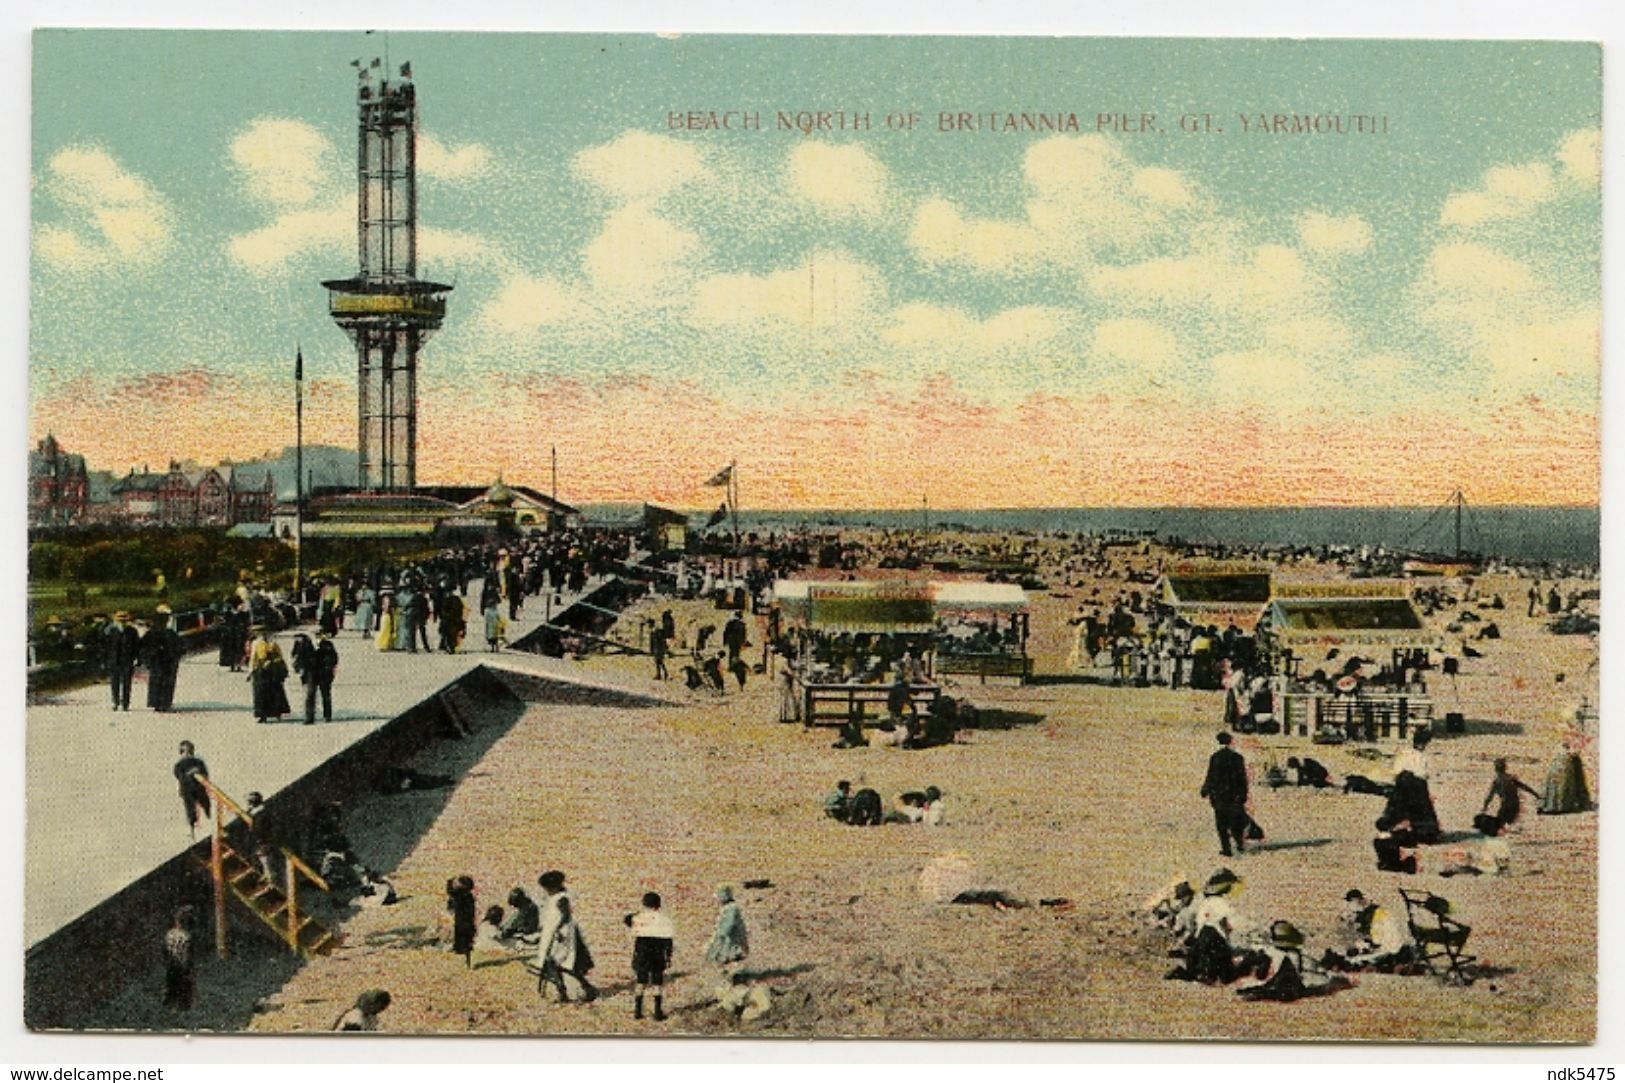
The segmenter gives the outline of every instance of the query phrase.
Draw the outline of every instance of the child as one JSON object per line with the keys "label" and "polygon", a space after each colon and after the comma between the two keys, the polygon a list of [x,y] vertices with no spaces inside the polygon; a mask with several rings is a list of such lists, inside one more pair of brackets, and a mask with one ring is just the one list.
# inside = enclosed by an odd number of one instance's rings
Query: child
{"label": "child", "polygon": [[467,876],[461,876],[447,882],[447,909],[452,917],[452,952],[464,957],[466,966],[472,968],[472,955],[476,934],[476,905],[474,880]]}
{"label": "child", "polygon": [[663,1021],[666,1017],[663,1008],[663,986],[665,971],[670,967],[673,951],[674,927],[669,918],[661,912],[662,898],[657,892],[647,892],[642,897],[642,910],[635,914],[627,914],[624,921],[632,929],[634,937],[632,965],[637,984],[634,1005],[634,1018],[643,1019],[645,989],[652,986],[654,990],[653,1019]]}

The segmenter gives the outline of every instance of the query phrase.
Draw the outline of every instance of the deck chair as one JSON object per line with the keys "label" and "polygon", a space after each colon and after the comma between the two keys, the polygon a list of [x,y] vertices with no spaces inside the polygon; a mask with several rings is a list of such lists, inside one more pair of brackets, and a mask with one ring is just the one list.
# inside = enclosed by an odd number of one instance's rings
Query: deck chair
{"label": "deck chair", "polygon": [[1472,979],[1465,971],[1465,967],[1476,960],[1476,956],[1465,954],[1465,947],[1471,932],[1471,927],[1451,917],[1449,900],[1430,892],[1399,888],[1406,907],[1409,932],[1416,946],[1419,958],[1433,976],[1462,984],[1469,984]]}

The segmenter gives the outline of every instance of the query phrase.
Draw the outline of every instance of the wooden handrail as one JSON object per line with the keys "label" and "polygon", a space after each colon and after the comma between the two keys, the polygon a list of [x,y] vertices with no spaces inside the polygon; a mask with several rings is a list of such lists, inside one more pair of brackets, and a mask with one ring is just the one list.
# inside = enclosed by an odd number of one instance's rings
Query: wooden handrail
{"label": "wooden handrail", "polygon": [[231,809],[252,828],[254,818],[232,799],[210,781],[206,775],[200,774],[193,774],[191,778],[203,786],[215,800],[218,805],[223,805]]}
{"label": "wooden handrail", "polygon": [[[202,785],[214,801],[210,864],[215,892],[215,917],[217,954],[223,959],[227,957],[225,929],[225,885],[223,867],[225,848],[225,810],[229,808],[251,829],[254,825],[254,817],[202,774],[193,774],[192,779]],[[297,878],[302,875],[321,891],[328,892],[332,890],[323,877],[286,846],[279,846],[286,863],[285,897],[287,901],[287,929],[278,931],[292,950],[298,952],[301,929],[297,901]]]}

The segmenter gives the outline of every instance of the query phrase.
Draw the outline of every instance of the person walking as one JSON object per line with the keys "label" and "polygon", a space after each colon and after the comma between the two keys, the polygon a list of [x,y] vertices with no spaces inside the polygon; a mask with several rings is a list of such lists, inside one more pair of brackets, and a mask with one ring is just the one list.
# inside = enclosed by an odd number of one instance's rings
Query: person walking
{"label": "person walking", "polygon": [[331,690],[338,663],[338,654],[331,633],[324,630],[318,634],[318,640],[314,645],[304,634],[297,637],[292,653],[293,669],[300,677],[303,687],[304,722],[308,725],[315,723],[316,700],[320,699],[324,723],[332,721],[332,705]]}
{"label": "person walking", "polygon": [[141,639],[139,651],[141,660],[148,670],[147,706],[154,710],[166,713],[172,708],[179,667],[185,649],[180,636],[169,624],[171,609],[166,605],[160,605],[155,614],[152,627]]}
{"label": "person walking", "polygon": [[737,610],[724,625],[722,640],[727,652],[727,663],[730,668],[739,658],[748,641],[748,628],[742,616]]}
{"label": "person walking", "polygon": [[208,770],[204,761],[195,755],[195,747],[191,741],[181,741],[178,747],[179,758],[173,768],[189,829],[194,838],[199,817],[207,817],[211,810],[208,792],[196,779],[208,777]]}
{"label": "person walking", "polygon": [[140,653],[141,633],[130,623],[131,617],[127,610],[118,610],[113,617],[113,622],[104,630],[106,639],[104,657],[109,673],[114,710],[128,711],[134,670]]}
{"label": "person walking", "polygon": [[278,719],[292,711],[283,687],[289,672],[280,647],[272,638],[269,626],[263,624],[254,626],[256,637],[250,649],[249,676],[253,692],[253,712],[257,722],[264,723],[273,717]]}
{"label": "person walking", "polygon": [[663,681],[669,679],[666,661],[668,654],[668,639],[664,627],[657,626],[650,630],[650,653],[654,663],[654,673],[655,679]]}
{"label": "person walking", "polygon": [[642,896],[642,909],[635,914],[626,914],[625,921],[634,936],[632,965],[635,980],[634,1019],[643,1019],[646,990],[653,989],[653,1020],[662,1022],[666,1017],[663,1008],[664,980],[666,971],[671,965],[674,949],[674,927],[669,917],[661,911],[662,899],[658,893],[648,892]]}
{"label": "person walking", "polygon": [[450,590],[450,583],[443,584],[444,591],[440,596],[435,607],[439,622],[439,649],[446,653],[456,653],[465,633],[466,628],[465,609],[462,599]]}
{"label": "person walking", "polygon": [[716,898],[719,908],[715,928],[706,949],[706,960],[721,968],[725,979],[730,977],[731,969],[747,958],[749,951],[748,936],[741,908],[735,899],[733,889],[725,884],[717,889]]}
{"label": "person walking", "polygon": [[1221,732],[1216,736],[1220,747],[1211,755],[1200,795],[1208,800],[1213,810],[1222,856],[1232,856],[1232,841],[1236,852],[1244,850],[1244,838],[1249,819],[1246,809],[1248,782],[1245,762],[1241,754],[1231,747],[1232,738],[1229,732]]}
{"label": "person walking", "polygon": [[565,890],[565,873],[552,869],[540,876],[538,882],[545,894],[538,949],[538,961],[540,972],[538,991],[544,994],[550,985],[557,991],[559,1003],[568,1003],[570,999],[565,979],[571,976],[580,987],[584,1004],[596,1000],[599,993],[586,977],[595,964],[576,919],[573,897]]}

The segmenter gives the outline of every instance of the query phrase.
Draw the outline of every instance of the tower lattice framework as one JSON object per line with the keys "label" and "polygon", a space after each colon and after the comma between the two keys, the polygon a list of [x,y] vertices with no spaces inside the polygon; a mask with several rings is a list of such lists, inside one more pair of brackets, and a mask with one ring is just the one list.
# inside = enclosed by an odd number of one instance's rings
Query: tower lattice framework
{"label": "tower lattice framework", "polygon": [[409,492],[415,487],[417,467],[417,366],[421,347],[443,323],[448,285],[417,278],[416,96],[409,65],[402,65],[398,79],[381,72],[378,59],[368,66],[359,65],[357,172],[357,272],[353,278],[326,281],[332,318],[347,332],[356,347],[358,382],[358,487],[367,492]]}

